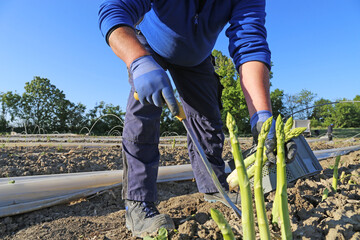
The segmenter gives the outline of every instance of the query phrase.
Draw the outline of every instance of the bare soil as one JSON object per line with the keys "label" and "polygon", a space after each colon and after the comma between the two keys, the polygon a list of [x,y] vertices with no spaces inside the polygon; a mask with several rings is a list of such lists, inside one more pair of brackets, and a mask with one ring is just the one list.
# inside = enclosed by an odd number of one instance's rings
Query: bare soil
{"label": "bare soil", "polygon": [[[331,189],[334,158],[330,158],[320,161],[324,169],[320,174],[288,184],[289,208],[294,239],[360,239],[360,150],[341,157],[339,176],[344,172],[346,177],[339,182],[338,191],[330,191],[327,199],[322,202],[322,195],[325,188]],[[125,227],[125,212],[120,188],[115,188],[83,199],[24,214],[8,217],[0,218],[0,239],[10,240],[14,239],[92,239],[136,239]],[[121,147],[93,148],[79,147],[67,148],[36,146],[34,147],[0,147],[0,177],[7,177],[33,175],[122,169]],[[233,211],[220,203],[209,203],[203,200],[203,195],[197,190],[195,181],[158,183],[159,207],[160,212],[169,214],[174,220],[177,229],[169,232],[169,239],[223,239],[215,223],[210,216],[210,208],[217,208],[222,212],[233,228],[236,238],[242,239],[241,220],[237,218]],[[189,164],[187,149],[183,146],[161,147],[161,165]],[[355,142],[311,143],[312,150],[324,149],[359,144],[359,140]],[[266,205],[269,218],[271,213],[274,191],[266,195]],[[278,229],[272,225],[271,234],[274,239],[281,237]],[[227,143],[224,150],[224,159],[231,159],[230,148]],[[248,148],[250,144],[243,144],[242,149]]]}

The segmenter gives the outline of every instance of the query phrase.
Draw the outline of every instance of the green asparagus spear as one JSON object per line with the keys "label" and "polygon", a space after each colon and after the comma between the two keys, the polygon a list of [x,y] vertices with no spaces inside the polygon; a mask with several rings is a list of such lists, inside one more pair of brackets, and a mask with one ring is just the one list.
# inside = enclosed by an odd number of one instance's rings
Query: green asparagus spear
{"label": "green asparagus spear", "polygon": [[279,200],[279,202],[273,204],[279,204],[277,208],[279,210],[281,222],[281,231],[282,239],[292,239],[292,233],[290,223],[290,219],[288,209],[287,189],[286,168],[285,154],[285,150],[284,146],[285,142],[284,125],[281,116],[279,115],[276,122],[276,126],[277,148],[277,183],[276,194],[278,198],[274,200]]}
{"label": "green asparagus spear", "polygon": [[224,217],[221,212],[216,209],[211,208],[211,215],[212,219],[216,222],[223,236],[223,239],[226,240],[235,240],[235,238],[230,225],[228,223]]}
{"label": "green asparagus spear", "polygon": [[260,235],[260,240],[270,240],[270,232],[269,225],[266,214],[265,202],[264,197],[262,181],[263,159],[264,143],[266,139],[270,129],[274,117],[270,117],[263,125],[260,133],[258,137],[258,141],[256,159],[255,163],[254,188],[255,201],[257,216],[258,223]]}
{"label": "green asparagus spear", "polygon": [[227,113],[226,125],[229,131],[232,149],[232,152],[234,159],[238,180],[240,188],[241,201],[242,217],[243,235],[243,239],[255,239],[254,211],[253,210],[251,193],[250,184],[246,171],[241,151],[239,142],[237,136],[237,131],[238,131],[235,120],[230,113]]}
{"label": "green asparagus spear", "polygon": [[338,175],[338,167],[340,160],[341,156],[337,156],[336,158],[334,167],[333,172],[333,178],[332,187],[334,191],[337,191]]}

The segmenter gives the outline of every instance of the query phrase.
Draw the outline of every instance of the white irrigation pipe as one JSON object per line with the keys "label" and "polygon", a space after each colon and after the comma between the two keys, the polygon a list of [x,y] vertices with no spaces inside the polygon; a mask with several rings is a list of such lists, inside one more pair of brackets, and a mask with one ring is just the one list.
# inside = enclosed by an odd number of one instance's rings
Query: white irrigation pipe
{"label": "white irrigation pipe", "polygon": [[[0,136],[0,142],[8,143],[13,142],[27,142],[31,141],[36,142],[40,142],[42,141],[51,143],[53,142],[57,143],[58,142],[69,142],[67,141],[76,142],[78,141],[83,142],[91,142],[95,141],[112,142],[117,142],[122,143],[122,136],[87,136],[71,135],[73,136],[67,135],[61,136],[50,134],[45,135],[45,134],[40,135],[32,134],[33,135],[27,134],[29,135],[18,135]],[[173,137],[160,137],[160,142],[165,141],[172,141],[175,139],[176,141],[183,142],[187,141],[187,136],[175,136]],[[244,142],[248,141],[252,141],[252,138],[240,137],[239,140]],[[228,136],[225,140],[229,140]],[[111,130],[108,132],[111,133]]]}
{"label": "white irrigation pipe", "polygon": [[340,148],[328,149],[314,151],[314,153],[317,159],[320,160],[326,159],[331,157],[335,157],[340,155],[344,155],[349,153],[353,151],[357,151],[360,150],[360,145],[355,145],[357,146],[344,147]]}
{"label": "white irrigation pipe", "polygon": [[[65,203],[78,198],[85,197],[110,188],[121,185],[122,181],[122,170],[117,170],[113,171],[108,171],[90,172],[63,174],[18,177],[10,178],[0,178],[0,217],[9,216],[28,212],[62,203]],[[165,166],[159,168],[158,182],[176,181],[187,180],[194,178],[190,163],[185,165]],[[326,158],[346,154],[352,151],[360,150],[360,145],[351,147],[314,151],[315,156],[320,160]],[[226,165],[226,172],[230,172],[230,168]],[[12,184],[8,182],[12,180],[16,182]]]}
{"label": "white irrigation pipe", "polygon": [[[65,202],[82,197],[88,196],[97,192],[120,185],[122,182],[122,170],[106,171],[61,174],[4,178],[0,179],[0,217],[8,216],[27,212]],[[188,180],[194,178],[190,163],[186,165],[166,166],[159,168],[158,182]],[[8,182],[12,180],[16,182],[12,184]]]}

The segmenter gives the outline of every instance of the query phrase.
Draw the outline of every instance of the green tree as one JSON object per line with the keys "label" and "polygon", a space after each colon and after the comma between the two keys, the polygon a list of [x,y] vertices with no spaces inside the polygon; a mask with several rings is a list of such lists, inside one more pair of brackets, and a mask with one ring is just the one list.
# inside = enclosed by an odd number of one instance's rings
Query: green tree
{"label": "green tree", "polygon": [[[221,99],[223,107],[222,112],[222,121],[225,122],[227,112],[231,113],[231,115],[235,118],[239,131],[243,133],[250,133],[250,125],[249,123],[250,119],[246,102],[241,86],[240,82],[240,78],[238,73],[231,59],[221,53],[221,51],[215,50],[212,53],[215,59],[215,70],[218,75],[220,79],[221,85],[224,87],[222,91],[222,95]],[[273,109],[274,114],[278,114],[283,112],[285,108],[283,102],[284,94],[282,90],[276,89],[271,93],[271,98]],[[270,70],[270,79],[272,78],[273,74]],[[225,127],[223,131],[228,131]]]}
{"label": "green tree", "polygon": [[277,88],[270,93],[271,102],[272,106],[272,111],[274,116],[278,116],[280,113],[283,117],[285,114],[285,106],[283,101],[284,99],[284,91]]}
{"label": "green tree", "polygon": [[356,95],[353,100],[357,110],[358,111],[360,112],[360,95]]}
{"label": "green tree", "polygon": [[111,134],[116,130],[122,133],[123,125],[123,117],[125,113],[121,110],[120,106],[111,104],[107,104],[103,101],[99,102],[101,103],[96,104],[94,108],[90,110],[88,114],[86,114],[88,121],[88,128],[91,129],[91,133],[98,134]]}
{"label": "green tree", "polygon": [[293,116],[295,112],[296,112],[298,108],[297,101],[297,96],[295,95],[289,94],[285,94],[285,107],[286,115],[289,116]]}
{"label": "green tree", "polygon": [[48,132],[53,131],[63,132],[74,131],[79,127],[80,123],[84,121],[85,106],[81,104],[76,105],[67,99],[64,92],[51,83],[49,79],[43,78],[37,76],[30,82],[25,82],[25,91],[21,96],[15,93],[9,92],[1,95],[2,112],[8,115],[11,121],[17,120],[25,123],[27,130],[37,128],[41,128]]}
{"label": "green tree", "polygon": [[85,115],[86,106],[80,103],[76,104],[75,104],[70,101],[66,99],[55,108],[55,117],[54,130],[58,131],[59,132],[76,132],[80,131],[82,127],[81,124],[86,120]]}
{"label": "green tree", "polygon": [[309,91],[305,89],[303,89],[298,93],[293,95],[289,94],[285,94],[286,109],[285,111],[287,116],[293,116],[294,118],[301,119],[310,119],[312,115],[313,109],[311,108],[313,105],[314,100],[316,96],[316,94]]}
{"label": "green tree", "polygon": [[1,115],[10,119],[10,121],[14,121],[18,113],[19,109],[19,105],[21,101],[21,96],[15,92],[15,93],[8,91],[8,92],[0,94],[1,108]]}
{"label": "green tree", "polygon": [[[358,103],[346,102],[344,103],[339,103],[335,105],[335,109],[333,114],[328,118],[325,121],[326,124],[334,123],[335,127],[341,128],[360,127],[360,113]],[[350,101],[345,98],[340,101]]]}
{"label": "green tree", "polygon": [[302,108],[300,110],[304,109],[304,110],[298,113],[299,118],[302,119],[310,119],[312,114],[313,109],[309,107],[312,107],[313,105],[315,97],[316,99],[316,94],[308,90],[304,89],[303,88],[299,94],[297,94],[297,99],[296,103]]}
{"label": "green tree", "polygon": [[7,125],[8,125],[8,121],[6,120],[5,113],[6,109],[4,109],[3,103],[2,99],[3,93],[0,93],[1,108],[0,115],[0,132],[2,132],[6,131]]}
{"label": "green tree", "polygon": [[22,111],[19,111],[19,116],[26,121],[28,125],[51,129],[56,126],[55,122],[56,118],[56,112],[65,105],[66,105],[65,94],[54,85],[50,83],[49,79],[36,76],[31,82],[25,82],[25,91],[21,98],[21,103],[19,107]]}
{"label": "green tree", "polygon": [[0,94],[1,109],[0,116],[0,131],[5,131],[9,127],[10,123],[15,121],[17,115],[19,110],[19,106],[21,98],[22,97],[15,92],[16,93],[9,91],[8,92]]}
{"label": "green tree", "polygon": [[325,122],[326,119],[331,118],[331,116],[334,112],[334,110],[335,106],[331,104],[330,105],[331,101],[327,99],[322,98],[314,102],[314,106],[312,114],[311,118],[312,122],[311,121],[312,126],[324,126]]}
{"label": "green tree", "polygon": [[238,126],[239,131],[244,133],[246,132],[250,132],[249,125],[249,117],[248,110],[243,92],[242,91],[239,79],[239,76],[231,59],[222,54],[220,51],[214,50],[212,54],[215,58],[215,72],[219,75],[220,81],[223,87],[222,95],[221,99],[223,107],[222,112],[222,119],[225,123],[227,112],[231,113],[235,119]]}

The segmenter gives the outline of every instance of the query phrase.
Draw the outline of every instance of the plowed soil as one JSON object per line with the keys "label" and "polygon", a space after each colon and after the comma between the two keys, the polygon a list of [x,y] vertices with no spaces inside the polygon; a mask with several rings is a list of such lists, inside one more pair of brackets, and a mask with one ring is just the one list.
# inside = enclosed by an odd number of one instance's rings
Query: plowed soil
{"label": "plowed soil", "polygon": [[[344,172],[345,177],[339,181],[338,191],[330,191],[328,198],[322,201],[322,195],[325,188],[331,189],[334,158],[330,158],[320,161],[324,169],[320,174],[288,184],[289,208],[291,224],[294,239],[360,239],[360,150],[341,157],[339,176]],[[68,203],[24,214],[4,218],[0,218],[0,239],[8,240],[13,239],[52,239],[56,240],[65,239],[136,239],[125,226],[125,212],[120,188],[114,188],[95,195]],[[0,177],[7,177],[48,174],[111,170],[122,169],[121,147],[95,148],[77,147],[67,148],[38,146],[32,147],[7,147],[3,145],[0,149]],[[220,203],[209,203],[205,201],[202,194],[198,192],[194,181],[158,183],[158,189],[159,201],[158,208],[160,212],[169,214],[175,223],[177,229],[169,232],[169,239],[223,239],[215,223],[210,216],[210,208],[216,208],[220,210],[233,228],[236,238],[242,239],[241,220],[236,217],[232,210]],[[161,165],[189,164],[187,149],[183,146],[161,147]],[[313,150],[360,144],[358,140],[351,143],[338,142],[332,143],[310,143]],[[274,195],[273,191],[265,196],[268,216],[270,217]],[[280,237],[279,229],[272,225],[271,230],[272,238],[276,239]],[[230,148],[227,144],[224,150],[224,160],[231,158]],[[248,148],[250,144],[243,144],[242,149]]]}

